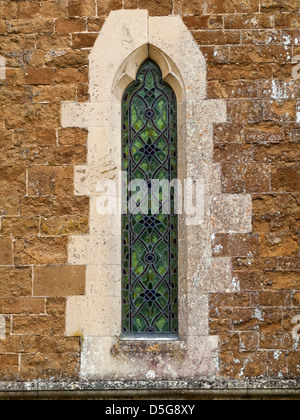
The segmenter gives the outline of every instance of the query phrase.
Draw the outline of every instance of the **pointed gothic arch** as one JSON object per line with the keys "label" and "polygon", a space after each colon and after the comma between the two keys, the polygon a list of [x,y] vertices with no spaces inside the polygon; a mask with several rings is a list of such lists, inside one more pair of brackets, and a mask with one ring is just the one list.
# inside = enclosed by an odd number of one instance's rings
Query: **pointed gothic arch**
{"label": "pointed gothic arch", "polygon": [[[149,17],[146,10],[121,10],[110,13],[90,55],[90,103],[64,103],[62,109],[62,125],[66,127],[80,127],[89,129],[88,146],[88,164],[76,167],[75,178],[76,194],[90,196],[90,235],[71,238],[69,249],[69,264],[87,265],[86,297],[68,297],[66,335],[80,334],[84,337],[81,364],[81,377],[88,379],[119,379],[146,380],[148,369],[155,370],[159,379],[192,378],[217,373],[216,358],[218,339],[208,333],[208,293],[225,290],[231,283],[230,258],[213,258],[211,248],[213,229],[211,218],[212,201],[214,196],[221,196],[219,165],[213,163],[213,123],[226,122],[226,107],[224,101],[206,100],[206,64],[203,56],[191,34],[179,16]],[[199,226],[190,226],[189,219],[183,215],[179,219],[178,261],[179,291],[179,341],[168,343],[168,339],[159,338],[159,366],[155,366],[145,347],[154,345],[155,341],[122,341],[121,275],[122,257],[121,246],[122,230],[120,216],[100,217],[95,210],[98,197],[97,182],[102,178],[116,180],[121,169],[121,102],[123,93],[136,77],[140,65],[149,57],[161,67],[164,80],[172,87],[177,97],[178,129],[178,178],[182,180],[190,176],[204,179],[206,187],[205,221]],[[218,282],[221,274],[222,282]]]}

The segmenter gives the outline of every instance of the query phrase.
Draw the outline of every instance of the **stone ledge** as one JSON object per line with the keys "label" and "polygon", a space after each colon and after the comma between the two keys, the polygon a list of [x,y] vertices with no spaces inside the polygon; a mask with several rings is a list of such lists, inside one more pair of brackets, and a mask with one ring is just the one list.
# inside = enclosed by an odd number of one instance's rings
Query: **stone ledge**
{"label": "stone ledge", "polygon": [[179,398],[184,399],[203,399],[207,397],[213,398],[233,398],[256,397],[282,398],[287,397],[300,399],[300,379],[294,380],[279,380],[257,379],[245,381],[228,381],[224,379],[211,378],[192,382],[186,381],[173,381],[125,382],[121,381],[83,382],[73,382],[69,381],[53,382],[38,381],[32,382],[7,383],[3,382],[0,383],[0,399],[96,399],[119,398],[125,397],[129,399],[148,399],[150,398],[163,399]]}

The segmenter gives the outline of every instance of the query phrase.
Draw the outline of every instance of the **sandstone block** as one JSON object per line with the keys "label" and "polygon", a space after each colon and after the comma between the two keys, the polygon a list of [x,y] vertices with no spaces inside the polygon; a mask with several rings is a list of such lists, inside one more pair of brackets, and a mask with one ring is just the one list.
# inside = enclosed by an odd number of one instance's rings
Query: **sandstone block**
{"label": "sandstone block", "polygon": [[43,314],[45,311],[45,299],[27,298],[21,297],[23,298],[12,298],[0,299],[0,313],[5,314]]}
{"label": "sandstone block", "polygon": [[10,218],[6,217],[2,218],[1,233],[8,236],[13,234],[13,237],[22,237],[37,236],[39,233],[39,227],[40,223],[39,219],[35,218],[30,218],[16,217]]}
{"label": "sandstone block", "polygon": [[55,70],[54,68],[50,68],[46,67],[48,68],[31,68],[27,70],[28,75],[26,81],[28,84],[33,85],[50,85],[54,83],[54,78]]}
{"label": "sandstone block", "polygon": [[12,325],[12,333],[18,335],[42,335],[46,336],[53,335],[63,335],[65,330],[65,321],[64,317],[42,316],[38,316],[34,315],[30,316],[17,316],[13,316]]}
{"label": "sandstone block", "polygon": [[31,296],[32,292],[32,268],[12,268],[0,267],[0,298],[12,298],[24,296]]}
{"label": "sandstone block", "polygon": [[86,16],[96,16],[96,7],[95,0],[70,0],[68,6],[69,16],[72,17],[76,17],[81,16],[79,17]]}
{"label": "sandstone block", "polygon": [[71,167],[47,166],[37,166],[29,168],[28,173],[29,195],[43,196],[48,195],[54,196],[52,195],[72,195],[73,191],[73,179],[74,169],[70,166]]}
{"label": "sandstone block", "polygon": [[20,379],[23,381],[28,381],[36,379],[44,380],[50,378],[54,380],[60,381],[62,376],[66,379],[70,379],[74,380],[78,379],[79,360],[79,356],[71,353],[62,355],[58,354],[47,354],[47,356],[40,354],[24,354],[21,358]]}
{"label": "sandstone block", "polygon": [[48,1],[41,1],[41,3],[40,14],[42,18],[66,18],[68,14],[68,0],[52,0]]}
{"label": "sandstone block", "polygon": [[9,237],[0,236],[0,265],[4,266],[7,265],[13,265],[13,258],[12,243],[12,239]]}
{"label": "sandstone block", "polygon": [[245,352],[254,352],[258,351],[259,345],[259,334],[256,332],[246,332],[240,334],[240,351]]}
{"label": "sandstone block", "polygon": [[141,9],[148,9],[151,16],[164,16],[171,15],[172,13],[172,1],[168,0],[163,1],[163,2],[159,0],[140,0],[139,4]]}
{"label": "sandstone block", "polygon": [[247,256],[252,257],[258,255],[260,247],[259,244],[259,235],[245,234],[215,234],[212,244],[213,254],[216,257],[222,257],[229,256],[234,257],[241,256]]}
{"label": "sandstone block", "polygon": [[58,316],[64,316],[66,312],[66,310],[67,298],[59,298],[55,297],[57,298],[47,298],[46,301],[46,313],[49,315],[57,317]]}
{"label": "sandstone block", "polygon": [[33,292],[34,296],[62,297],[80,295],[85,295],[85,266],[64,266],[42,267],[34,267],[34,275]]}
{"label": "sandstone block", "polygon": [[224,193],[228,193],[235,194],[242,193],[269,192],[269,166],[264,164],[252,163],[246,164],[222,164],[222,190]]}
{"label": "sandstone block", "polygon": [[31,19],[38,18],[40,14],[40,4],[37,2],[18,2],[17,5],[17,14],[18,18],[27,19]]}
{"label": "sandstone block", "polygon": [[277,166],[272,167],[271,181],[272,185],[272,190],[276,192],[300,192],[300,168],[298,164],[295,165]]}
{"label": "sandstone block", "polygon": [[296,257],[299,251],[298,238],[293,232],[285,233],[280,232],[276,233],[268,233],[262,236],[261,245],[261,255],[265,257]]}
{"label": "sandstone block", "polygon": [[193,35],[196,41],[199,45],[228,45],[239,44],[240,42],[240,33],[237,31],[222,31],[218,30],[212,31],[200,30],[202,31],[193,32]]}
{"label": "sandstone block", "polygon": [[84,32],[86,28],[86,24],[85,20],[81,19],[60,19],[56,21],[55,30],[56,34],[66,34],[78,32]]}
{"label": "sandstone block", "polygon": [[67,249],[68,239],[67,237],[47,238],[38,238],[18,239],[15,243],[15,263],[21,266],[35,264],[65,264],[67,261]]}
{"label": "sandstone block", "polygon": [[18,355],[16,354],[9,354],[7,355],[0,355],[0,380],[3,381],[16,381],[17,379],[19,366]]}
{"label": "sandstone block", "polygon": [[189,15],[200,15],[200,16],[205,13],[205,0],[175,0],[174,3],[174,11],[176,14]]}
{"label": "sandstone block", "polygon": [[241,0],[243,1],[235,0],[234,1],[226,0],[222,1],[218,0],[208,0],[207,4],[207,8],[210,13],[222,14],[235,13],[254,13],[259,11],[259,0]]}
{"label": "sandstone block", "polygon": [[266,272],[264,276],[264,282],[265,288],[275,290],[300,290],[300,276],[299,272],[281,272]]}
{"label": "sandstone block", "polygon": [[77,49],[84,48],[91,48],[93,47],[95,42],[98,35],[97,33],[85,33],[83,34],[76,34],[72,36],[73,47]]}

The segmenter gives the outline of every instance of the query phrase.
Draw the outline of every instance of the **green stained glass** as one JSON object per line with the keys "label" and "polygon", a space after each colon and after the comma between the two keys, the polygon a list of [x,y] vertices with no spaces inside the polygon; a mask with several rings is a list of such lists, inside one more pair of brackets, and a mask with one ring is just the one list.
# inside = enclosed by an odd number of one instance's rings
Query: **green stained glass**
{"label": "green stained glass", "polygon": [[[122,216],[123,242],[123,261],[122,265],[123,275],[122,287],[123,291],[123,334],[167,334],[178,335],[178,276],[177,217],[174,212],[174,198],[171,198],[169,214],[164,214],[163,208],[164,200],[163,194],[160,190],[156,195],[158,204],[158,211],[152,214],[150,205],[148,214],[128,214]],[[139,69],[136,81],[131,84],[124,94],[122,104],[122,166],[128,177],[128,183],[135,179],[141,179],[147,182],[148,188],[148,197],[144,197],[149,203],[152,191],[155,187],[152,180],[171,181],[177,178],[177,104],[176,97],[171,87],[164,82],[159,68],[152,60],[147,60]]]}

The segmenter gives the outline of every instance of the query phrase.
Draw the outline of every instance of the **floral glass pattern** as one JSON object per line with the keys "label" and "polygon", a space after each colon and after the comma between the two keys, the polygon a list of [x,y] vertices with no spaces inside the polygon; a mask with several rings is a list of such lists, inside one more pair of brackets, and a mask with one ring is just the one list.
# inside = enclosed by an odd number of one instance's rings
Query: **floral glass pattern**
{"label": "floral glass pattern", "polygon": [[[155,214],[151,214],[151,206],[148,214],[127,214],[122,216],[122,227],[123,231],[122,242],[123,269],[122,286],[123,335],[138,334],[144,335],[151,334],[178,335],[178,273],[177,216],[174,211],[174,192],[171,190],[170,214],[163,214],[163,199],[160,191],[156,191],[159,203],[159,211]],[[131,84],[124,94],[122,104],[122,169],[127,172],[128,183],[135,179],[145,180],[148,186],[148,191],[144,199],[149,201],[149,197],[155,186],[152,180],[166,180],[171,181],[177,178],[177,103],[175,94],[170,86],[163,81],[161,70],[153,61],[147,60],[139,69],[136,81]],[[131,198],[129,192],[126,200]]]}

